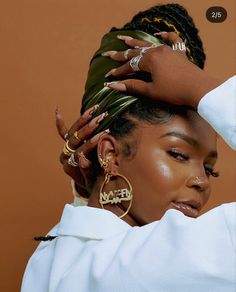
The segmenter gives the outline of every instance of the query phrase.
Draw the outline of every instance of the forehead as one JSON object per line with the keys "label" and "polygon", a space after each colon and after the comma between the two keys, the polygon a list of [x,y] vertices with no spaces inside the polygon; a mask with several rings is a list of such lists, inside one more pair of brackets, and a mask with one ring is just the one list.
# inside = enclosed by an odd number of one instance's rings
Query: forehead
{"label": "forehead", "polygon": [[203,149],[210,152],[216,150],[216,138],[217,136],[215,132],[207,122],[200,117],[197,113],[193,111],[189,111],[187,116],[181,116],[177,115],[173,116],[170,120],[166,122],[161,124],[157,124],[144,127],[143,126],[143,130],[151,137],[163,136],[168,133],[180,133],[184,135],[188,136],[195,140],[200,148],[205,148]]}

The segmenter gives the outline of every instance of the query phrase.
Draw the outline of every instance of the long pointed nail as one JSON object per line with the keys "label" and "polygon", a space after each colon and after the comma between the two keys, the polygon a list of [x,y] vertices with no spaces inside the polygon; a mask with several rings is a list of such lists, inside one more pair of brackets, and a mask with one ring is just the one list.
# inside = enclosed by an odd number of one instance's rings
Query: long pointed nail
{"label": "long pointed nail", "polygon": [[105,86],[118,91],[125,92],[127,91],[126,85],[124,83],[116,82],[109,82],[111,83],[106,83],[106,84]]}
{"label": "long pointed nail", "polygon": [[85,119],[89,118],[98,108],[99,106],[99,104],[97,104],[87,110],[83,113],[82,118]]}
{"label": "long pointed nail", "polygon": [[166,34],[168,32],[164,31],[162,32],[154,33],[154,35],[159,35]]}
{"label": "long pointed nail", "polygon": [[92,120],[89,124],[89,127],[93,127],[99,124],[108,114],[108,112],[105,112],[101,114],[93,119]]}
{"label": "long pointed nail", "polygon": [[132,40],[133,38],[129,36],[119,35],[117,35],[117,38],[121,40],[128,41],[128,40]]}
{"label": "long pointed nail", "polygon": [[105,78],[106,78],[111,75],[116,71],[116,68],[109,71],[109,72],[105,74]]}
{"label": "long pointed nail", "polygon": [[105,56],[109,56],[110,57],[116,54],[118,52],[116,51],[106,51],[108,52],[104,52],[100,55]]}

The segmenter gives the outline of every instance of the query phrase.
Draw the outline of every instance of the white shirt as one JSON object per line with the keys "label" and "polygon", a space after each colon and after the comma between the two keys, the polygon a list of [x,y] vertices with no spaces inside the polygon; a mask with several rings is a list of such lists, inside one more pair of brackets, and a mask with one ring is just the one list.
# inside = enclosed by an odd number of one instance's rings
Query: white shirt
{"label": "white shirt", "polygon": [[232,148],[236,150],[236,76],[233,76],[225,82],[218,87],[214,89],[204,96],[200,101],[198,107],[198,112],[215,130],[225,141]]}
{"label": "white shirt", "polygon": [[[187,217],[177,210],[168,210],[160,221],[156,221],[141,227],[132,227],[109,211],[85,206],[76,207],[68,204],[65,207],[59,224],[54,227],[48,234],[59,236],[50,242],[41,242],[29,261],[24,275],[21,292],[134,292],[227,292],[236,292],[236,203],[222,205],[195,219]],[[216,117],[221,117],[217,110],[221,111],[222,107],[217,106],[217,90],[228,85],[232,88],[230,80],[208,94],[201,101],[200,108],[201,114],[207,116],[207,120],[212,124]],[[233,116],[233,120],[224,119],[221,123],[217,120],[213,127],[224,136],[225,140],[234,145],[236,139],[232,138],[232,133],[235,129]],[[224,132],[224,124],[226,120],[231,130]],[[215,95],[214,104],[206,102]],[[228,104],[227,114],[233,110]],[[234,92],[229,91],[229,95],[234,95]],[[214,118],[210,116],[214,112]],[[208,107],[213,108],[212,112]]]}

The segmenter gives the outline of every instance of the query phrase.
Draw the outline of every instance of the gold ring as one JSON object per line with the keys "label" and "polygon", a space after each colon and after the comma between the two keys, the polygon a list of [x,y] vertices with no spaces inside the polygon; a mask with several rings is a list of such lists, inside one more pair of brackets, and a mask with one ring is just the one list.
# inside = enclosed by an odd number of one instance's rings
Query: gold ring
{"label": "gold ring", "polygon": [[82,137],[80,135],[78,131],[76,131],[74,132],[74,136],[80,143],[82,141]]}
{"label": "gold ring", "polygon": [[65,155],[70,157],[72,153],[66,149],[65,145],[64,144],[63,151],[63,152]]}
{"label": "gold ring", "polygon": [[72,156],[70,155],[76,151],[76,150],[71,149],[68,144],[69,142],[69,141],[68,139],[64,145],[63,152],[66,156]]}

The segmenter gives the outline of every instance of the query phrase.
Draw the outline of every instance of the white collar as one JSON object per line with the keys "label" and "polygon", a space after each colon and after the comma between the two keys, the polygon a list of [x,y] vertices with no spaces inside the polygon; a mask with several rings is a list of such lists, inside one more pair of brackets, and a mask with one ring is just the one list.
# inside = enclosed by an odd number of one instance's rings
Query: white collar
{"label": "white collar", "polygon": [[69,204],[66,204],[64,208],[60,223],[57,232],[58,235],[77,236],[91,239],[95,239],[99,240],[107,238],[126,231],[132,227],[113,213],[109,211],[97,208],[90,207],[84,206],[80,206],[76,207]]}

